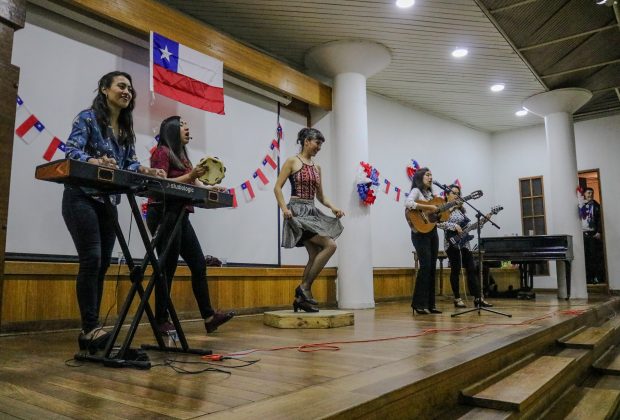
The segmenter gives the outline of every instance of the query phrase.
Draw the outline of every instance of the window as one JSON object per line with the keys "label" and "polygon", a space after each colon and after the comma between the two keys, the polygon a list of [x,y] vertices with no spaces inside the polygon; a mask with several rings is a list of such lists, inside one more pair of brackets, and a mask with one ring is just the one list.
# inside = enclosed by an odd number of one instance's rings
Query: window
{"label": "window", "polygon": [[[522,232],[523,236],[542,235],[546,235],[546,229],[543,179],[541,175],[537,177],[525,178],[519,179],[520,187],[521,206]],[[548,262],[535,264],[534,275],[549,275]]]}

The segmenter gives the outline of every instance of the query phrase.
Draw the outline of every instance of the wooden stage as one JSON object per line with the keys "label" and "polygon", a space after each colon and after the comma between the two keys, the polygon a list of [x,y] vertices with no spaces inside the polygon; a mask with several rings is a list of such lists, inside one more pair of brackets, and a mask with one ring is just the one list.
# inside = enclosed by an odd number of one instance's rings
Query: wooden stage
{"label": "wooden stage", "polygon": [[[0,418],[102,418],[198,418],[235,419],[396,418],[509,418],[507,411],[482,409],[481,413],[495,412],[496,417],[486,417],[472,413],[471,398],[460,396],[462,391],[475,392],[491,377],[511,365],[522,365],[534,356],[554,354],[557,340],[582,326],[603,324],[620,306],[619,298],[608,298],[594,302],[576,301],[568,303],[550,295],[538,294],[536,301],[495,300],[495,309],[512,314],[510,318],[484,312],[480,315],[476,312],[453,318],[451,300],[438,297],[442,315],[412,316],[407,302],[380,303],[375,310],[355,310],[355,325],[341,328],[304,330],[272,328],[264,325],[262,315],[239,316],[207,337],[201,322],[185,321],[183,326],[192,346],[212,349],[214,353],[232,353],[257,348],[264,349],[305,344],[359,340],[356,344],[337,344],[339,351],[300,352],[294,349],[255,352],[242,358],[261,361],[247,367],[227,370],[226,365],[240,364],[233,360],[204,365],[198,356],[172,355],[168,357],[193,363],[174,363],[178,367],[192,371],[211,366],[226,370],[231,373],[209,372],[192,375],[177,373],[169,366],[163,366],[166,356],[150,351],[152,362],[159,365],[147,370],[105,368],[97,364],[68,362],[77,348],[77,330],[0,336]],[[135,343],[154,342],[147,324],[139,328]],[[394,340],[370,341],[401,336],[413,336]],[[535,407],[537,403],[528,401],[528,407]]]}

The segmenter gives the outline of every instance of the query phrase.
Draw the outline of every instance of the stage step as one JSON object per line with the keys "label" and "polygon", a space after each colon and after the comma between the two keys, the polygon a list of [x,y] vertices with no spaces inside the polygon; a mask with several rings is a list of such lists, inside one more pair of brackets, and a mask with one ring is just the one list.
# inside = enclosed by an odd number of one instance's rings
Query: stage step
{"label": "stage step", "polygon": [[611,375],[620,375],[620,349],[616,346],[611,346],[600,358],[593,363],[592,367],[598,371],[604,374]]}
{"label": "stage step", "polygon": [[571,348],[579,348],[594,349],[595,347],[608,345],[613,343],[616,339],[620,326],[620,317],[615,317],[596,327],[587,327],[578,330],[578,333],[569,335],[558,340],[559,344]]}
{"label": "stage step", "polygon": [[584,419],[593,420],[600,420],[613,419],[617,418],[620,399],[620,391],[611,389],[591,388],[578,388],[576,393],[579,400],[575,407],[569,412],[565,419],[572,420],[580,420]]}
{"label": "stage step", "polygon": [[498,410],[485,408],[474,408],[468,412],[464,415],[458,418],[458,420],[507,420],[511,418],[515,413],[511,411]]}
{"label": "stage step", "polygon": [[539,399],[549,397],[554,386],[571,367],[576,360],[568,357],[542,356],[513,373],[475,394],[468,397],[463,391],[464,398],[472,404],[481,407],[499,410],[516,411],[522,412]]}

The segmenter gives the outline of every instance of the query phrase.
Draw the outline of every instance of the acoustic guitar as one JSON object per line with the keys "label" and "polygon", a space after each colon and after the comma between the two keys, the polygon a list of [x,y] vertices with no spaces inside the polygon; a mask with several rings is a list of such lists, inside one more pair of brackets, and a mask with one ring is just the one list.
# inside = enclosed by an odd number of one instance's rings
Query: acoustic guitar
{"label": "acoustic guitar", "polygon": [[405,209],[405,217],[411,229],[421,233],[427,233],[431,231],[438,222],[442,222],[448,219],[449,215],[448,210],[455,206],[459,205],[463,201],[480,198],[483,194],[481,190],[476,190],[469,195],[461,199],[449,202],[445,202],[441,197],[435,197],[429,201],[415,201],[419,204],[434,205],[439,209],[437,211],[431,212],[415,209]]}
{"label": "acoustic guitar", "polygon": [[[453,231],[446,231],[446,236],[451,246],[457,246],[459,247],[463,245],[467,242],[474,238],[474,236],[469,234],[470,231],[477,229],[478,221],[470,224],[467,227],[463,228],[460,234]],[[491,210],[485,217],[488,218],[499,213],[504,208],[501,206],[494,206]],[[486,223],[487,219],[481,219],[480,226],[482,227]]]}

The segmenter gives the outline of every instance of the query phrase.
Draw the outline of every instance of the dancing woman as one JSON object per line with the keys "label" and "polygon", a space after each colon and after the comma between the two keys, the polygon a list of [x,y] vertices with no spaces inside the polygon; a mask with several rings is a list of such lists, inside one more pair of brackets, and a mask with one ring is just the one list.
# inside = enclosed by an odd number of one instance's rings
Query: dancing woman
{"label": "dancing woman", "polygon": [[[336,250],[335,239],[341,234],[343,227],[339,219],[344,216],[344,212],[338,208],[324,195],[322,185],[321,168],[312,160],[320,150],[325,139],[320,131],[312,128],[304,128],[298,134],[297,142],[301,147],[300,153],[287,159],[284,164],[274,187],[275,196],[284,218],[282,238],[282,248],[305,247],[308,253],[308,262],[305,267],[301,283],[295,290],[294,311],[319,312],[318,305],[311,292],[311,288],[314,281]],[[287,206],[281,189],[288,178],[291,185],[291,197]],[[314,201],[315,195],[319,202],[331,210],[336,217],[329,217],[316,208]]]}

